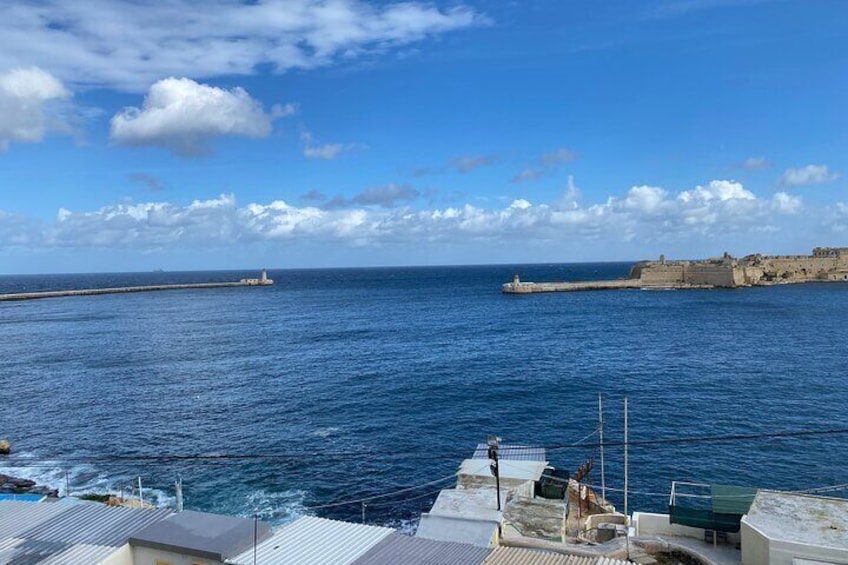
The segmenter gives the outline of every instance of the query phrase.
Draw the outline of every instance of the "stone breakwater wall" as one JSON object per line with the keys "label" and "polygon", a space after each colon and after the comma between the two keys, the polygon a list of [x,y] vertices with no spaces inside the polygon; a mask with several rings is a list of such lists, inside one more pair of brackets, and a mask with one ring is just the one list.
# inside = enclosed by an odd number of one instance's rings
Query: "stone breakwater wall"
{"label": "stone breakwater wall", "polygon": [[809,256],[766,256],[757,254],[737,259],[726,253],[720,258],[702,260],[668,261],[662,255],[658,261],[643,261],[633,265],[628,279],[598,281],[533,283],[520,281],[517,274],[511,283],[507,283],[502,286],[503,293],[517,294],[612,289],[689,289],[732,288],[823,281],[839,281],[848,282],[848,248],[816,247]]}
{"label": "stone breakwater wall", "polygon": [[204,289],[247,286],[266,286],[263,284],[251,282],[255,279],[246,279],[248,281],[212,283],[179,284],[144,286],[123,287],[92,289],[65,290],[7,294],[0,294],[0,301],[30,300],[34,299],[73,296],[84,296],[108,294],[144,292],[168,290],[189,289]]}

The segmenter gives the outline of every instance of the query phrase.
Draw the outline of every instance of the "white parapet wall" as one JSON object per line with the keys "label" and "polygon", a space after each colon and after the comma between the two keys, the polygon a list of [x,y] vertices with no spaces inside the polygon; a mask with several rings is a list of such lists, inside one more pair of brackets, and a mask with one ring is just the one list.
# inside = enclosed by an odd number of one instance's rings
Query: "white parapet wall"
{"label": "white parapet wall", "polygon": [[671,524],[669,515],[665,514],[638,512],[633,512],[632,525],[634,527],[636,536],[650,536],[665,535],[686,537],[703,540],[705,533],[704,529],[675,524]]}

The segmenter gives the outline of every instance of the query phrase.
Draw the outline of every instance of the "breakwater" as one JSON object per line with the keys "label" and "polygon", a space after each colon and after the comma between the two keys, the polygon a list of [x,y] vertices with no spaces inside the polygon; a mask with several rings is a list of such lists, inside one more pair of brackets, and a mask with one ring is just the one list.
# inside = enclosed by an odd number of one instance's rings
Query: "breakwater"
{"label": "breakwater", "polygon": [[557,292],[582,291],[595,290],[607,290],[641,288],[641,282],[637,279],[622,279],[593,281],[571,282],[546,282],[542,283],[528,282],[521,282],[517,274],[511,283],[507,283],[502,286],[503,293],[518,294]]}
{"label": "breakwater", "polygon": [[267,272],[263,269],[260,278],[251,278],[230,282],[198,283],[168,284],[84,289],[71,289],[51,291],[42,291],[19,293],[0,294],[0,301],[15,301],[74,296],[87,296],[108,294],[131,293],[172,290],[197,289],[206,289],[247,286],[269,286],[275,282],[267,276]]}
{"label": "breakwater", "polygon": [[189,289],[201,289],[231,287],[242,286],[249,286],[245,283],[239,282],[224,282],[220,283],[207,283],[160,285],[106,288],[47,291],[6,294],[0,295],[0,301],[30,300],[32,299],[51,298],[71,296],[84,296],[108,294],[143,292],[166,290]]}

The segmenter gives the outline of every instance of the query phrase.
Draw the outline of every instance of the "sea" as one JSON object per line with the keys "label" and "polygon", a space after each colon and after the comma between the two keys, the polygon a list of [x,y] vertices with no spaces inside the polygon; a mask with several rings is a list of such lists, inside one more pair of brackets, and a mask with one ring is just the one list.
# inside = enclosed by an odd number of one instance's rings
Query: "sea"
{"label": "sea", "polygon": [[[629,511],[667,511],[672,480],[803,491],[848,483],[848,434],[790,435],[844,429],[848,420],[848,284],[824,283],[723,290],[653,291],[628,290],[522,295],[502,295],[500,286],[518,272],[524,281],[594,280],[627,276],[629,263],[271,270],[274,286],[83,296],[0,303],[0,438],[11,440],[14,454],[0,459],[0,473],[30,478],[72,494],[133,492],[141,477],[144,499],[162,506],[175,505],[175,481],[182,480],[185,508],[265,519],[278,526],[306,514],[414,530],[420,513],[429,510],[439,489],[452,487],[457,467],[493,434],[504,443],[547,447],[550,464],[573,472],[591,458],[594,467],[588,479],[622,510],[624,479],[624,401],[628,400]],[[0,276],[0,292],[224,281],[258,276],[250,271]],[[603,398],[604,448],[599,447],[599,395]],[[827,495],[845,496],[838,487]]]}

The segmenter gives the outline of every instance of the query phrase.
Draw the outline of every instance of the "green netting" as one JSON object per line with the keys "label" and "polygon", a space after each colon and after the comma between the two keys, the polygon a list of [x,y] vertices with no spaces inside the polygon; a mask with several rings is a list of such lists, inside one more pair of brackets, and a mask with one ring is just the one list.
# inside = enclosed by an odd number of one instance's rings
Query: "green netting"
{"label": "green netting", "polygon": [[728,532],[738,532],[740,528],[741,515],[715,513],[708,510],[686,508],[682,508],[677,506],[669,506],[670,523],[717,531]]}
{"label": "green netting", "polygon": [[739,532],[741,517],[748,512],[758,489],[721,485],[711,485],[710,508],[702,508],[682,507],[674,505],[669,507],[670,523],[725,532]]}
{"label": "green netting", "polygon": [[741,487],[721,485],[711,485],[712,510],[716,513],[727,514],[734,514],[743,515],[747,513],[752,503],[758,489],[746,487]]}

